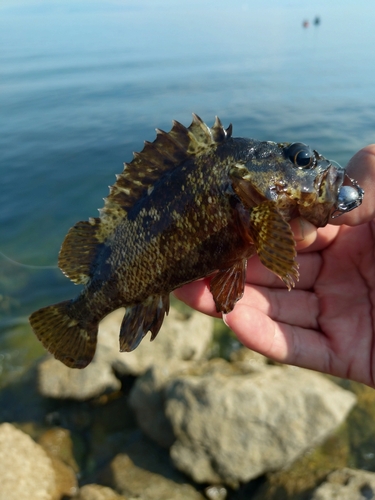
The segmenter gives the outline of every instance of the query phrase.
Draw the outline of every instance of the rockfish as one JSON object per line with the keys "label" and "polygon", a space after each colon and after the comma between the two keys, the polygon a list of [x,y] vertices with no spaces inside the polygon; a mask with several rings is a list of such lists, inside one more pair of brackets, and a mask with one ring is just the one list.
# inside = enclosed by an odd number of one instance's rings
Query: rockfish
{"label": "rockfish", "polygon": [[[64,274],[74,282],[85,286],[76,298],[40,309],[30,316],[30,323],[37,337],[55,357],[70,367],[83,368],[90,363],[95,353],[99,322],[112,311],[122,307],[126,308],[119,335],[120,351],[130,351],[136,348],[147,332],[151,330],[151,340],[155,338],[169,309],[169,293],[178,287],[203,277],[211,276],[210,287],[218,312],[229,313],[244,293],[247,260],[254,254],[291,289],[299,277],[294,238],[288,221],[300,215],[318,227],[325,226],[330,219],[355,208],[361,204],[364,192],[358,184],[347,176],[346,171],[303,143],[279,143],[232,137],[232,125],[225,129],[217,117],[211,129],[197,116],[193,114],[193,121],[188,128],[175,121],[169,133],[158,129],[154,143],[146,142],[141,153],[134,153],[134,158],[117,177],[99,217],[76,223],[69,231],[60,250],[58,264]],[[343,186],[344,178],[351,180],[351,186]]]}

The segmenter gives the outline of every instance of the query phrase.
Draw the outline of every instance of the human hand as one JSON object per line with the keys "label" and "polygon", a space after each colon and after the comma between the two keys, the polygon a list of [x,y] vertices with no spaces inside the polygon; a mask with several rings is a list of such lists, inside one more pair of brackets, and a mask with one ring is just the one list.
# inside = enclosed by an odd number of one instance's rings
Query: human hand
{"label": "human hand", "polygon": [[[359,208],[332,221],[332,225],[317,229],[305,220],[297,219],[291,223],[297,243],[300,280],[293,291],[288,292],[281,280],[264,267],[256,256],[248,260],[247,281],[243,298],[237,303],[233,311],[222,318],[244,345],[276,361],[290,364],[357,381],[375,388],[375,144],[361,150],[350,160],[347,171],[365,191],[363,203]],[[209,287],[210,278],[187,284],[174,292],[177,297],[192,307],[212,316],[221,317],[221,313],[217,313]]]}

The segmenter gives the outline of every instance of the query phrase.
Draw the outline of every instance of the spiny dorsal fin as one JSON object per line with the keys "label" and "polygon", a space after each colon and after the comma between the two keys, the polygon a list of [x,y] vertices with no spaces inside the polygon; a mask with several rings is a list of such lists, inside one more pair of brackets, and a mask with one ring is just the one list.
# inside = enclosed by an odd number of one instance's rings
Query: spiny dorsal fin
{"label": "spiny dorsal fin", "polygon": [[226,130],[217,116],[213,126],[210,128],[194,113],[191,125],[187,128],[175,120],[172,129],[167,133],[157,128],[157,138],[151,143],[147,141],[141,153],[134,153],[134,158],[130,163],[126,163],[123,172],[117,176],[117,181],[110,189],[110,194],[105,200],[105,205],[100,211],[100,218],[92,218],[87,222],[79,222],[69,230],[60,251],[58,264],[61,270],[74,282],[78,284],[86,284],[90,280],[92,272],[92,264],[98,254],[100,247],[114,231],[121,220],[125,218],[129,209],[154,186],[155,182],[165,173],[174,169],[184,161],[190,157],[206,153],[220,143],[231,137],[232,131],[231,124]]}
{"label": "spiny dorsal fin", "polygon": [[144,149],[139,153],[134,153],[134,158],[130,163],[126,163],[123,173],[117,176],[117,181],[110,189],[110,194],[105,200],[105,206],[100,212],[102,222],[111,226],[126,215],[128,209],[132,207],[148,189],[152,188],[156,180],[160,178],[165,173],[174,169],[189,157],[203,154],[231,136],[232,132],[232,125],[225,129],[217,116],[211,129],[194,113],[191,125],[187,128],[177,121],[173,121],[172,129],[168,133],[156,128],[157,136],[152,143],[145,141]]}

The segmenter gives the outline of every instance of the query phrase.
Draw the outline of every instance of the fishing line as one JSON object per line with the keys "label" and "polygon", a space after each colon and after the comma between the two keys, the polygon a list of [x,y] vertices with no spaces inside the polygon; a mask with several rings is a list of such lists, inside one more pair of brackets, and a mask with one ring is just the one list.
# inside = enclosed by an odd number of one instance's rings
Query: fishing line
{"label": "fishing line", "polygon": [[333,160],[328,160],[329,162],[336,165],[340,170],[344,170],[343,168],[337,161]]}
{"label": "fishing line", "polygon": [[32,269],[58,269],[58,266],[56,265],[52,266],[36,265],[30,265],[21,263],[9,257],[2,252],[0,250],[0,255],[8,261],[18,266],[27,268]]}

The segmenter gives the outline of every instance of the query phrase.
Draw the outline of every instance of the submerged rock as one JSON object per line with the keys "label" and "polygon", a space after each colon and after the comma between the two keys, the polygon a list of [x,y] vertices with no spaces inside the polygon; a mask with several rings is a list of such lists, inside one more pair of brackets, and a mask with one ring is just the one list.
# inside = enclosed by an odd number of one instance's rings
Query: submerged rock
{"label": "submerged rock", "polygon": [[69,430],[59,427],[55,427],[47,430],[38,438],[38,442],[51,457],[55,457],[69,466],[71,470],[77,473],[79,472],[79,468],[74,456],[73,445],[73,441]]}
{"label": "submerged rock", "polygon": [[346,468],[332,472],[324,483],[316,489],[311,498],[311,500],[369,500],[375,498],[375,473],[359,470]]}
{"label": "submerged rock", "polygon": [[178,377],[167,385],[165,392],[165,403],[166,415],[172,426],[176,441],[171,448],[171,456],[176,467],[188,474],[197,482],[225,483],[235,488],[242,482],[246,482],[268,471],[276,470],[289,465],[304,452],[322,442],[344,419],[356,400],[353,394],[340,388],[316,373],[294,368],[270,367],[258,373],[247,375],[240,374],[229,376],[218,371],[199,376],[190,375]]}
{"label": "submerged rock", "polygon": [[263,478],[255,492],[251,497],[252,500],[311,500],[311,494],[317,486],[321,484],[332,471],[336,469],[341,469],[347,465],[352,459],[350,455],[351,452],[348,440],[347,418],[345,423],[341,425],[320,445],[312,450],[309,450],[290,465],[292,466],[268,473]]}
{"label": "submerged rock", "polygon": [[128,500],[122,495],[120,495],[110,488],[97,484],[89,484],[82,487],[79,492],[78,495],[73,498],[73,500]]}
{"label": "submerged rock", "polygon": [[128,498],[138,498],[141,500],[204,500],[205,497],[201,494],[192,486],[188,484],[179,484],[158,474],[146,470],[136,466],[126,454],[118,454],[111,463],[109,469],[109,476],[111,480],[110,486],[123,495]]}

